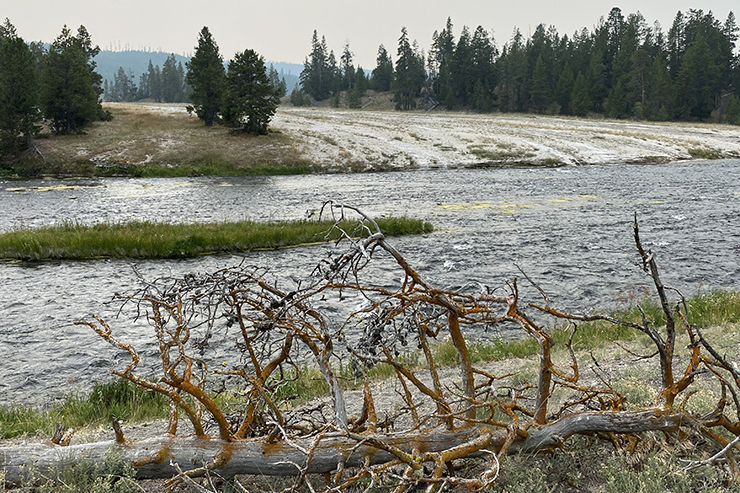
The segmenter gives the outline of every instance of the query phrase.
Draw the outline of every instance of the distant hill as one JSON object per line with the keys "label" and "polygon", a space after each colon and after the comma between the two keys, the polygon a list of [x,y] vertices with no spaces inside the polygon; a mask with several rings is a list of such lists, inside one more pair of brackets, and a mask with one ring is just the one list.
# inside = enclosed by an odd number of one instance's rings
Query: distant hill
{"label": "distant hill", "polygon": [[[123,67],[127,74],[131,71],[135,76],[135,82],[138,83],[140,75],[148,70],[149,59],[155,65],[162,67],[167,58],[171,54],[163,52],[152,52],[135,50],[125,51],[102,51],[93,59],[97,64],[97,71],[102,77],[112,83],[119,67]],[[175,54],[176,60],[184,65],[190,58]]]}
{"label": "distant hill", "polygon": [[[162,67],[165,61],[170,54],[165,52],[156,52],[137,50],[117,51],[101,50],[94,60],[97,64],[97,72],[111,83],[120,66],[123,67],[126,73],[133,72],[137,84],[141,74],[147,71],[150,59],[154,65]],[[270,63],[285,79],[289,93],[298,82],[300,73],[304,68],[302,64],[295,64],[283,62],[269,62],[265,63],[269,69]],[[184,65],[190,58],[175,54],[176,60]]]}

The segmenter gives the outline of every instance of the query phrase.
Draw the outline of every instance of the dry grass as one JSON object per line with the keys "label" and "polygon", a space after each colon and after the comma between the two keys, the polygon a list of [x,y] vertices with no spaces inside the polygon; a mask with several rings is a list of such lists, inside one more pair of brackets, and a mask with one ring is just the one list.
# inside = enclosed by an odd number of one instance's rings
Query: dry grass
{"label": "dry grass", "polygon": [[[83,135],[60,136],[37,140],[36,145],[44,160],[44,174],[132,174],[136,175],[209,174],[216,168],[222,172],[212,174],[251,174],[260,167],[280,168],[285,167],[304,172],[308,171],[308,163],[302,160],[298,150],[289,137],[279,132],[273,132],[267,136],[255,136],[233,132],[228,128],[220,126],[207,127],[196,117],[187,113],[184,105],[170,105],[139,103],[107,103],[103,106],[113,114],[113,121],[96,123]],[[171,171],[180,167],[179,173]]]}

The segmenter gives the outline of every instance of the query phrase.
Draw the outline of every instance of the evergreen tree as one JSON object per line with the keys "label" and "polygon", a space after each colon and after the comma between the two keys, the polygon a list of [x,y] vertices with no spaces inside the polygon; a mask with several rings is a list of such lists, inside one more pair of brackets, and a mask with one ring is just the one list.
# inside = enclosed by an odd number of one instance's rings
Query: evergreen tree
{"label": "evergreen tree", "polygon": [[587,71],[586,80],[589,92],[589,98],[593,106],[588,109],[601,113],[604,111],[604,105],[609,92],[609,88],[607,82],[609,77],[602,52],[597,49],[591,56],[590,64]]}
{"label": "evergreen tree", "polygon": [[607,101],[605,108],[605,112],[607,117],[622,119],[631,117],[631,107],[630,100],[628,96],[627,88],[620,78],[610,92]]}
{"label": "evergreen tree", "polygon": [[177,74],[180,85],[180,89],[178,93],[178,102],[185,102],[189,101],[189,96],[192,91],[187,81],[185,71],[182,62],[178,62],[177,70]]}
{"label": "evergreen tree", "polygon": [[376,67],[372,72],[370,80],[370,88],[378,92],[385,92],[390,91],[394,75],[394,68],[392,60],[384,46],[381,44],[378,49],[378,52],[376,60]]}
{"label": "evergreen tree", "polygon": [[464,105],[468,104],[470,95],[472,94],[476,79],[475,76],[473,62],[473,51],[471,45],[471,35],[467,26],[463,26],[460,37],[455,47],[451,62],[451,73],[449,77],[452,87],[448,90],[444,100],[447,107],[450,108],[454,107],[458,102]]}
{"label": "evergreen tree", "polygon": [[222,111],[225,120],[229,125],[241,128],[242,131],[259,135],[267,134],[269,122],[276,110],[279,101],[276,92],[267,75],[263,58],[250,48],[237,54],[233,60],[229,62],[227,77],[227,87],[225,101]]}
{"label": "evergreen tree", "polygon": [[510,112],[521,111],[525,111],[528,100],[528,82],[527,78],[528,66],[526,52],[521,33],[519,29],[515,29],[514,34],[511,41],[505,45],[499,62],[501,79],[498,89],[501,110]]}
{"label": "evergreen tree", "polygon": [[153,65],[151,60],[149,60],[148,68],[147,73],[147,79],[149,90],[149,97],[153,99],[157,102],[162,102],[162,92],[161,73],[159,65],[155,66]]}
{"label": "evergreen tree", "polygon": [[471,66],[471,75],[473,82],[473,94],[470,103],[475,109],[487,112],[492,111],[495,97],[494,90],[497,84],[497,74],[495,68],[495,63],[496,49],[493,40],[489,35],[487,31],[479,25],[474,32],[470,46],[471,52],[471,56],[470,60]]}
{"label": "evergreen tree", "polygon": [[671,78],[666,60],[661,56],[654,58],[650,71],[650,77],[651,83],[648,87],[647,92],[647,105],[645,109],[645,117],[651,120],[665,121],[673,118],[674,112],[674,101],[675,99],[673,82]]}
{"label": "evergreen tree", "polygon": [[586,116],[591,109],[593,105],[590,94],[587,79],[582,72],[578,72],[574,85],[570,100],[571,100],[570,105],[572,113],[577,116]]}
{"label": "evergreen tree", "polygon": [[369,87],[370,82],[365,72],[361,66],[358,66],[355,75],[355,79],[354,86],[360,94],[360,96],[363,96]]}
{"label": "evergreen tree", "polygon": [[550,103],[551,91],[549,84],[549,78],[542,56],[539,56],[537,59],[530,84],[530,98],[533,111],[540,113],[544,111]]}
{"label": "evergreen tree", "polygon": [[350,51],[349,44],[345,44],[342,54],[340,58],[341,64],[341,90],[348,90],[354,88],[355,78],[355,68],[353,64],[353,53]]}
{"label": "evergreen tree", "polygon": [[290,95],[290,103],[294,106],[300,107],[303,106],[311,106],[311,101],[310,96],[307,94],[296,84]]}
{"label": "evergreen tree", "polygon": [[165,61],[162,67],[161,74],[161,92],[162,98],[166,103],[181,102],[185,101],[183,73],[182,67],[178,67],[175,55],[171,53]]}
{"label": "evergreen tree", "polygon": [[112,102],[128,102],[136,100],[137,89],[134,80],[133,74],[128,75],[121,65],[114,76],[114,80],[112,84],[108,86],[105,99]]}
{"label": "evergreen tree", "polygon": [[100,117],[102,113],[99,97],[102,92],[102,79],[95,71],[95,65],[92,59],[100,49],[92,46],[88,33],[81,25],[77,36],[73,36],[70,30],[65,26],[60,34],[50,46],[47,54],[44,59],[44,68],[42,76],[42,103],[44,115],[49,121],[54,132],[58,134],[67,134],[80,131]]}
{"label": "evergreen tree", "polygon": [[334,96],[335,100],[339,101],[339,93],[341,89],[342,75],[335,56],[333,50],[331,50],[327,58],[329,82],[329,94]]}
{"label": "evergreen tree", "polygon": [[412,46],[409,42],[406,28],[403,26],[399,41],[394,82],[393,87],[396,109],[407,110],[415,108],[415,97],[418,96],[423,85],[425,77],[424,64],[424,58]]}
{"label": "evergreen tree", "polygon": [[714,106],[713,82],[717,77],[719,70],[717,66],[713,64],[709,46],[701,32],[699,32],[686,50],[679,72],[677,83],[677,115],[681,118],[693,118],[705,119],[710,116]]}
{"label": "evergreen tree", "polygon": [[575,83],[575,79],[569,63],[566,61],[563,69],[558,80],[555,92],[555,98],[560,107],[560,114],[572,114],[571,105],[571,97]]}
{"label": "evergreen tree", "polygon": [[275,90],[278,98],[281,98],[287,94],[287,85],[284,77],[280,77],[280,75],[271,63],[268,72],[268,78],[271,84]]}
{"label": "evergreen tree", "polygon": [[145,72],[140,75],[136,98],[138,100],[148,99],[150,96],[149,77],[148,72]]}
{"label": "evergreen tree", "polygon": [[0,159],[3,163],[15,157],[29,146],[31,137],[38,131],[37,124],[40,118],[38,112],[38,84],[35,58],[28,46],[23,39],[17,36],[14,26],[6,19],[4,25],[0,26]]}
{"label": "evergreen tree", "polygon": [[318,33],[314,30],[312,38],[312,49],[310,55],[305,59],[304,68],[300,75],[301,86],[304,91],[316,100],[323,100],[329,97],[332,92],[334,83],[336,60],[332,66],[324,36],[319,42]]}
{"label": "evergreen tree", "polygon": [[187,73],[186,78],[187,82],[192,89],[190,99],[199,118],[203,120],[207,126],[211,126],[218,121],[220,107],[225,90],[226,82],[226,75],[223,63],[223,59],[219,53],[219,49],[208,28],[204,26],[199,34],[198,44],[193,57],[187,64]]}
{"label": "evergreen tree", "polygon": [[428,65],[430,74],[430,80],[432,91],[436,94],[440,101],[453,101],[453,59],[456,47],[453,32],[453,25],[450,17],[448,17],[445,27],[438,35],[435,30],[433,36]]}

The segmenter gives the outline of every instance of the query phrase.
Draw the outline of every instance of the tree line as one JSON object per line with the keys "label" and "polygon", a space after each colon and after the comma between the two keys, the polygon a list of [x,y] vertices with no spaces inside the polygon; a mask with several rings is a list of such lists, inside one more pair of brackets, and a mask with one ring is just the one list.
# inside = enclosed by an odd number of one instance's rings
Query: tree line
{"label": "tree line", "polygon": [[127,73],[121,65],[117,71],[112,82],[105,80],[104,85],[104,100],[111,102],[128,102],[151,99],[157,102],[165,102],[169,103],[189,101],[189,96],[190,89],[185,80],[185,72],[182,62],[177,62],[174,54],[170,54],[162,66],[154,65],[150,59],[147,71],[140,75],[137,84],[135,75],[131,71]]}
{"label": "tree line", "polygon": [[45,128],[57,135],[81,132],[94,121],[111,119],[111,113],[102,108],[101,97],[105,94],[110,101],[130,101],[147,98],[168,102],[189,101],[194,104],[189,107],[208,125],[223,123],[246,132],[263,135],[281,97],[287,90],[273,67],[268,74],[262,57],[252,50],[239,53],[229,63],[227,72],[215,42],[206,27],[201,30],[195,54],[185,68],[170,55],[161,70],[150,62],[148,72],[140,76],[138,87],[134,82],[134,77],[120,68],[113,82],[104,84],[93,59],[100,51],[83,25],[74,34],[66,25],[59,36],[46,49],[42,43],[24,41],[7,18],[0,28],[0,168],[11,169],[29,148],[33,138]]}
{"label": "tree line", "polygon": [[[182,62],[178,62],[174,54],[170,54],[161,68],[158,64],[154,65],[150,59],[147,71],[140,75],[137,84],[135,75],[131,71],[127,72],[121,65],[111,82],[105,79],[103,99],[109,102],[130,102],[150,99],[157,102],[176,103],[190,102],[190,94],[192,89],[188,84]],[[267,74],[271,84],[278,90],[278,96],[282,98],[287,92],[287,87],[284,77],[280,77],[276,69],[270,64]]]}
{"label": "tree line", "polygon": [[[657,22],[650,26],[640,12],[625,16],[616,6],[591,30],[584,28],[569,36],[559,34],[554,26],[539,25],[528,40],[515,28],[512,38],[499,49],[493,36],[479,25],[473,32],[465,25],[456,39],[450,18],[442,30],[434,32],[428,54],[421,50],[416,42],[410,42],[406,27],[402,28],[394,63],[383,44],[378,49],[377,66],[366,80],[368,88],[378,91],[392,91],[397,109],[408,110],[421,103],[427,108],[441,106],[450,109],[470,109],[478,111],[526,112],[583,116],[594,113],[613,118],[629,118],[653,120],[710,120],[740,124],[740,57],[735,53],[739,30],[732,11],[723,23],[710,12],[692,9],[685,13],[678,11],[667,34]],[[353,89],[348,82],[363,70],[352,67],[349,47],[345,46],[340,64],[336,62],[333,52],[327,50],[325,39],[314,32],[311,53],[306,59],[301,77],[301,87],[294,90],[294,94],[320,100],[337,97],[338,92]]]}

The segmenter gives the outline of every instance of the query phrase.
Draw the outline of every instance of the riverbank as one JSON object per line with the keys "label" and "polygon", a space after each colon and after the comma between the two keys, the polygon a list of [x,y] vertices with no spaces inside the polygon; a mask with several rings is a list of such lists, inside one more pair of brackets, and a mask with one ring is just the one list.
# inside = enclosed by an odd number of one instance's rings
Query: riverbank
{"label": "riverbank", "polygon": [[[100,440],[109,438],[110,430],[100,434],[102,429],[108,429],[111,418],[125,419],[131,426],[166,418],[168,411],[167,400],[160,395],[138,388],[128,381],[116,378],[107,382],[96,382],[88,392],[77,392],[46,406],[0,405],[0,441],[18,437],[44,437],[52,433],[56,422],[60,421],[81,431],[86,440]],[[632,328],[620,326],[605,321],[581,322],[576,332],[570,324],[550,328],[554,353],[557,364],[570,361],[569,342],[578,360],[595,362],[612,376],[616,386],[626,393],[629,406],[639,407],[648,404],[650,386],[659,386],[657,361],[646,358],[632,359],[654,343],[645,335]],[[700,328],[705,338],[724,351],[725,357],[731,360],[740,356],[740,291],[715,291],[694,296],[685,301],[693,328]],[[539,346],[535,338],[524,337],[506,340],[500,337],[469,343],[469,356],[472,364],[490,373],[510,373],[509,378],[533,378],[539,355]],[[318,399],[329,399],[329,389],[318,370],[302,372],[287,388],[278,388],[273,398],[289,407],[300,406]],[[645,300],[639,305],[608,313],[612,318],[641,324],[643,315],[658,327],[665,324],[662,309],[652,300]],[[432,345],[433,359],[442,369],[447,383],[452,385],[457,378],[458,353],[451,340],[437,341]],[[363,386],[355,380],[350,365],[335,370],[340,377],[342,388],[351,395],[361,396]],[[368,378],[381,386],[395,377],[395,371],[384,363],[366,370]],[[392,406],[397,396],[392,388],[377,391],[376,402],[380,408]],[[422,373],[428,370],[424,359],[410,349],[406,359],[411,370]],[[219,404],[236,404],[241,397],[218,391]],[[133,439],[145,439],[151,431],[144,427],[134,429]],[[641,373],[652,376],[641,381],[634,380]],[[686,335],[680,331],[679,340],[689,343]],[[639,393],[627,385],[644,387]]]}
{"label": "riverbank", "polygon": [[[149,221],[137,221],[88,225],[70,222],[39,228],[24,228],[0,234],[0,260],[78,260],[108,258],[155,259],[166,258],[191,258],[206,254],[246,252],[263,249],[276,249],[318,242],[340,239],[340,229],[333,228],[335,222],[300,220],[262,223],[250,221],[215,223],[194,223],[172,224]],[[423,221],[404,217],[389,217],[377,219],[378,226],[389,236],[429,233],[434,230],[431,224]],[[342,231],[355,232],[356,224],[344,222],[339,224]],[[357,234],[366,232],[360,229]]]}
{"label": "riverbank", "polygon": [[[656,449],[656,442],[649,437],[630,445],[628,455],[623,454],[616,438],[612,442],[592,437],[575,437],[568,440],[567,448],[534,457],[528,454],[508,456],[500,478],[491,491],[525,492],[538,491],[638,491],[629,488],[629,484],[643,484],[641,491],[664,491],[665,486],[679,484],[694,488],[725,485],[725,478],[710,467],[691,472],[677,471],[684,449],[667,445]],[[109,425],[111,418],[124,419],[124,432],[127,439],[142,440],[163,435],[166,431],[166,402],[152,393],[136,389],[130,383],[116,382],[96,385],[90,396],[72,396],[63,404],[41,411],[17,406],[0,408],[0,438],[16,438],[0,441],[1,446],[49,438],[56,421],[79,428],[73,443],[112,441],[115,437]],[[597,386],[607,381],[612,389],[624,397],[624,409],[637,409],[652,405],[660,387],[660,373],[656,360],[638,356],[649,350],[653,344],[648,337],[635,330],[609,330],[609,324],[581,324],[573,342],[574,358],[581,362],[581,385]],[[688,311],[706,339],[723,351],[723,357],[733,361],[738,357],[740,298],[736,292],[709,293],[689,300]],[[503,389],[512,382],[522,385],[535,380],[538,355],[537,344],[498,343],[471,345],[471,357],[476,367],[489,375],[502,375],[498,384]],[[440,363],[441,385],[452,386],[460,377],[454,360],[444,355],[457,355],[450,341],[434,346],[434,359]],[[328,399],[327,388],[294,388],[292,395],[301,395],[299,402],[283,394],[275,399],[297,409],[322,406]],[[391,409],[400,399],[394,386],[379,374],[372,382],[375,406],[379,410]],[[704,387],[681,405],[690,413],[709,413],[719,393],[719,387]],[[563,369],[572,363],[571,355],[564,344],[571,329],[553,331],[555,342],[554,363]],[[348,375],[342,375],[341,381],[348,403],[362,402],[362,388]],[[266,481],[279,482],[277,478],[242,476],[240,480],[256,489]],[[656,306],[646,302],[641,306],[651,320],[661,311]],[[612,315],[629,320],[641,316],[636,308]],[[165,491],[161,481],[145,481],[147,491]],[[50,489],[66,479],[52,475],[43,479]],[[553,395],[553,402],[562,402],[571,396],[566,388]],[[690,342],[684,334],[679,334],[678,347],[686,346]],[[698,447],[693,453],[711,455],[715,451]],[[227,405],[227,392],[218,395],[219,405]],[[85,481],[85,473],[78,471],[74,481]],[[677,358],[674,367],[681,368],[688,362]],[[425,369],[417,364],[413,369],[421,373]]]}
{"label": "riverbank", "polygon": [[697,159],[714,159],[740,157],[740,127],[714,124],[640,122],[517,114],[471,114],[440,111],[430,113],[313,108],[279,107],[266,137],[237,134],[222,126],[206,127],[180,104],[136,103],[105,103],[114,117],[112,121],[95,123],[84,135],[50,136],[34,140],[31,156],[15,170],[22,176],[225,176],[360,172],[439,168],[514,167],[549,167],[628,163],[651,164]]}

